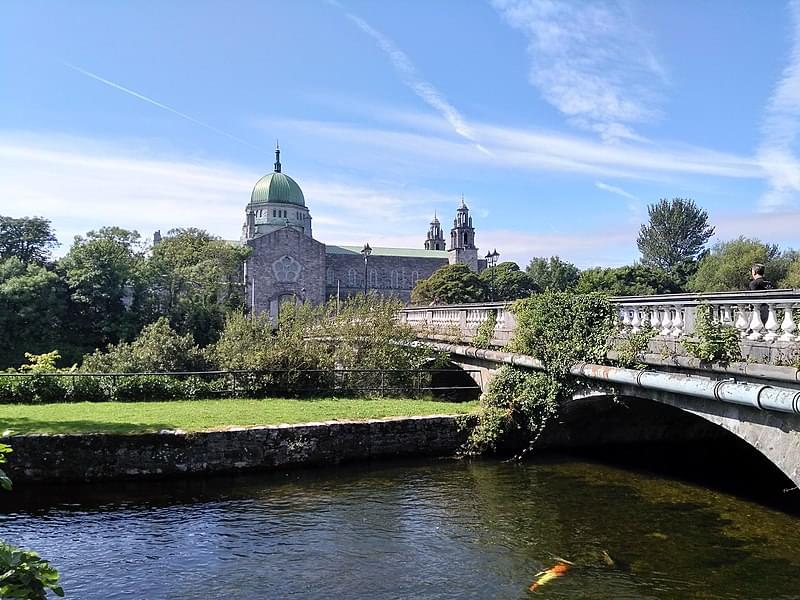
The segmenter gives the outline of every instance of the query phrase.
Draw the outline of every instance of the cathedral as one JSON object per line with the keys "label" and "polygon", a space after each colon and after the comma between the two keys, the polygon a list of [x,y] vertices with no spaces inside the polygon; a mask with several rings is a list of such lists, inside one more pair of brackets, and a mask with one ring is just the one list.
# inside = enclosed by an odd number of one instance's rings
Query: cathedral
{"label": "cathedral", "polygon": [[435,215],[422,248],[394,248],[364,245],[364,247],[331,245],[315,240],[312,234],[312,218],[299,185],[282,171],[280,148],[276,148],[274,171],[257,180],[246,208],[241,241],[253,249],[246,263],[244,275],[246,286],[248,307],[257,314],[266,312],[275,319],[282,302],[288,300],[321,303],[332,297],[344,298],[367,291],[398,297],[408,303],[413,286],[445,264],[464,263],[477,273],[485,268],[486,261],[479,258],[472,218],[462,196],[451,230],[449,250],[446,245],[441,224]]}

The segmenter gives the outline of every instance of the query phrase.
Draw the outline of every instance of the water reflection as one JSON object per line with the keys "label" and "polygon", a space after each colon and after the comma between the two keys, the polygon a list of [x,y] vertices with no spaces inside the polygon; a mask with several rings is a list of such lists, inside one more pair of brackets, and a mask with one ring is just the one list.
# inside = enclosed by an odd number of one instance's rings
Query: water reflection
{"label": "water reflection", "polygon": [[[69,596],[83,600],[131,598],[418,598],[795,598],[794,579],[800,560],[800,537],[795,516],[720,492],[660,477],[571,458],[553,457],[519,464],[487,460],[385,463],[233,478],[23,489],[2,498],[0,525],[2,536],[14,543],[36,548],[61,569]],[[577,563],[568,574],[532,593],[526,590],[537,572],[552,566],[557,556]],[[604,552],[614,558],[613,568],[604,558]]]}

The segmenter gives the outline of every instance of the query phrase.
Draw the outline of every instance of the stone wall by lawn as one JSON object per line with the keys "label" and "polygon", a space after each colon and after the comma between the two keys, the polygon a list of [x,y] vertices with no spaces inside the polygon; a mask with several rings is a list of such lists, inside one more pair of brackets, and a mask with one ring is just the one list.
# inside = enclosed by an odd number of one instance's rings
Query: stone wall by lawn
{"label": "stone wall by lawn", "polygon": [[0,438],[0,442],[10,444],[15,451],[9,456],[8,474],[16,481],[88,481],[150,477],[169,477],[194,474],[276,469],[295,466],[333,464],[349,461],[402,456],[438,456],[454,454],[468,435],[458,427],[457,417],[448,416],[394,418],[356,422],[333,422],[232,429],[221,431],[190,433],[176,431],[131,435],[109,434],[48,434],[22,435]]}

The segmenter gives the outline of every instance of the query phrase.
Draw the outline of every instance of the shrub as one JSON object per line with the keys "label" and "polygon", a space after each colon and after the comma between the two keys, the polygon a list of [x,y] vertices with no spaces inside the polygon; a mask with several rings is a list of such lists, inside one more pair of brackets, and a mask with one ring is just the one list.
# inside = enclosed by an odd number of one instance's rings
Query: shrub
{"label": "shrub", "polygon": [[685,339],[682,343],[689,354],[705,362],[720,362],[725,363],[741,359],[740,336],[738,330],[714,321],[711,308],[708,304],[704,303],[696,306],[695,327],[692,338]]}

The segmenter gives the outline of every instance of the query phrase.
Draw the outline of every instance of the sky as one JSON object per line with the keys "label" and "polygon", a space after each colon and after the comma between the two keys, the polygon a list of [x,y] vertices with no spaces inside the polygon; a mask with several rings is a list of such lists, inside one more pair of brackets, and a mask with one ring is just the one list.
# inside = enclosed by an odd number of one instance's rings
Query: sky
{"label": "sky", "polygon": [[800,249],[800,0],[561,2],[550,0],[412,0],[392,2],[346,0],[138,2],[7,0],[0,4],[0,214],[17,217],[39,215],[51,220],[65,254],[74,236],[109,224],[137,230],[145,237],[177,227],[201,227],[224,239],[238,239],[252,186],[273,167],[275,140],[280,140],[283,170],[300,184],[313,218],[314,238],[332,244],[421,247],[434,211],[448,230],[462,194],[472,212],[480,255],[493,249],[524,267],[532,257],[557,255],[582,267],[627,265],[640,258],[635,241],[649,205],[661,198],[689,197],[708,213],[718,241],[743,235]]}

